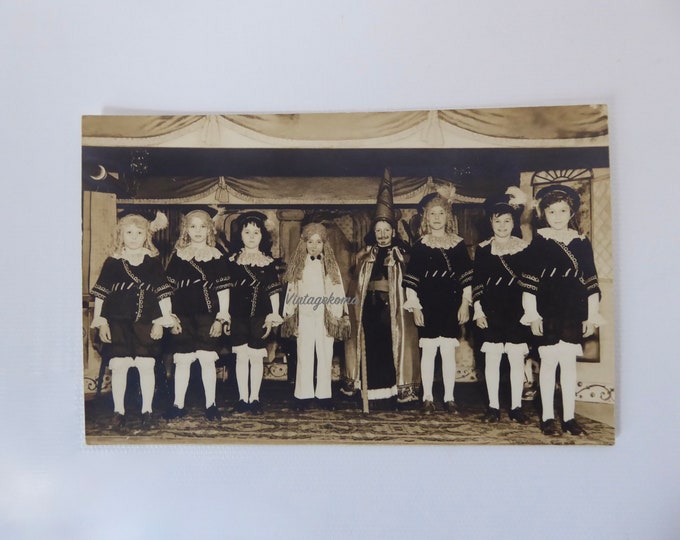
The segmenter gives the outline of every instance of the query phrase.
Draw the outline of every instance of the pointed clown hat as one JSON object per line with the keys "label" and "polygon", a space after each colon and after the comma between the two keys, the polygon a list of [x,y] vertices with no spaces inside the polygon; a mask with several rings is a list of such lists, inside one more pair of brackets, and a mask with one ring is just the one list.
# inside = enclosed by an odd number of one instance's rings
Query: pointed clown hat
{"label": "pointed clown hat", "polygon": [[373,227],[378,221],[385,221],[390,224],[393,228],[396,228],[396,223],[394,210],[393,193],[393,184],[390,171],[386,168],[378,190],[375,214],[372,223]]}

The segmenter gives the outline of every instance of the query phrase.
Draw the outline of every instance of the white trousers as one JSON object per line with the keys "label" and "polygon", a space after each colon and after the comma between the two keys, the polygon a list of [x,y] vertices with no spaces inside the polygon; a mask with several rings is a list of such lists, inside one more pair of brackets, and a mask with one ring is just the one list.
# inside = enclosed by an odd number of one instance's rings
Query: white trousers
{"label": "white trousers", "polygon": [[141,392],[142,394],[142,413],[148,412],[152,412],[152,404],[155,385],[155,377],[154,368],[155,362],[154,358],[148,357],[112,357],[109,362],[109,367],[111,371],[112,383],[112,390],[114,405],[114,412],[124,415],[125,413],[124,403],[127,381],[127,376],[128,370],[132,367],[136,367],[139,372]]}
{"label": "white trousers", "polygon": [[[315,313],[311,316],[301,315],[297,343],[297,366],[294,396],[299,399],[310,399],[315,397],[319,399],[327,399],[332,397],[331,383],[332,377],[333,344],[335,340],[327,334],[324,322],[323,310],[319,309],[319,313]],[[315,350],[317,359],[317,365],[316,390],[314,386],[314,368]]]}

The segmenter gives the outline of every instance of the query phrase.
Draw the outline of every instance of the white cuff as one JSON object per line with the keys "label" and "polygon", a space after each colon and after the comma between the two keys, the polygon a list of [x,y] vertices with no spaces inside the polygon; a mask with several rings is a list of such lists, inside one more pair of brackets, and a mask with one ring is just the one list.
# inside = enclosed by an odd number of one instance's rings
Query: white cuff
{"label": "white cuff", "polygon": [[230,320],[230,316],[228,312],[223,312],[221,311],[216,314],[215,319],[216,320],[222,322],[229,322]]}
{"label": "white cuff", "polygon": [[485,318],[486,316],[482,308],[481,304],[482,303],[478,300],[474,302],[473,307],[474,307],[473,320],[476,320],[481,318]]}
{"label": "white cuff", "polygon": [[536,296],[530,293],[524,292],[522,295],[522,306],[524,310],[524,315],[520,318],[520,323],[526,326],[530,325],[534,322],[542,319],[537,310],[537,305]]}
{"label": "white cuff", "polygon": [[586,322],[593,324],[596,328],[606,323],[605,319],[601,315],[599,311],[599,298],[598,294],[593,294],[588,297],[588,318]]}
{"label": "white cuff", "polygon": [[273,313],[268,314],[265,319],[265,324],[269,324],[270,323],[275,327],[280,325],[284,322],[280,315]]}
{"label": "white cuff", "polygon": [[177,317],[173,314],[157,318],[152,321],[153,324],[158,324],[166,328],[171,328],[175,326],[178,321]]}
{"label": "white cuff", "polygon": [[99,316],[101,317],[95,317],[92,321],[90,328],[98,328],[105,325],[108,325],[108,322],[106,318]]}
{"label": "white cuff", "polygon": [[467,300],[468,304],[472,304],[472,288],[469,284],[468,286],[464,287],[462,296],[463,300]]}
{"label": "white cuff", "polygon": [[403,304],[402,308],[412,313],[415,309],[422,310],[422,306],[417,295],[416,291],[407,286],[406,291],[406,300]]}

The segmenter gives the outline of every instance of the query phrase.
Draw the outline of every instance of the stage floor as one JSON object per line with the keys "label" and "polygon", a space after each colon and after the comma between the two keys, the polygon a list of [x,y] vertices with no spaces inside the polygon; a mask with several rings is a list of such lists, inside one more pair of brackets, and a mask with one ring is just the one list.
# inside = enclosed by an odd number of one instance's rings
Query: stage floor
{"label": "stage floor", "polygon": [[435,402],[438,411],[427,417],[419,412],[420,403],[408,403],[399,410],[372,410],[368,415],[362,414],[360,397],[347,397],[334,385],[335,412],[323,410],[314,404],[304,412],[294,411],[293,385],[283,381],[264,381],[261,393],[264,415],[238,414],[232,410],[238,396],[234,385],[229,382],[218,382],[217,404],[222,413],[222,420],[210,422],[204,418],[203,395],[200,380],[193,376],[186,402],[187,414],[184,418],[170,421],[162,420],[162,412],[168,407],[169,397],[157,394],[154,404],[154,423],[149,430],[141,430],[140,408],[134,387],[128,389],[128,403],[126,407],[126,433],[119,434],[111,429],[113,407],[110,393],[85,402],[85,431],[87,443],[95,445],[128,444],[359,444],[532,445],[614,445],[615,431],[611,425],[577,414],[577,420],[587,429],[587,435],[575,437],[566,433],[559,437],[545,437],[540,430],[537,403],[524,401],[524,409],[532,422],[528,425],[519,425],[509,420],[506,399],[501,399],[501,423],[484,425],[480,420],[486,408],[483,383],[458,383],[455,392],[460,414],[454,415],[444,412],[442,403],[436,401],[443,393],[441,385],[435,384]]}

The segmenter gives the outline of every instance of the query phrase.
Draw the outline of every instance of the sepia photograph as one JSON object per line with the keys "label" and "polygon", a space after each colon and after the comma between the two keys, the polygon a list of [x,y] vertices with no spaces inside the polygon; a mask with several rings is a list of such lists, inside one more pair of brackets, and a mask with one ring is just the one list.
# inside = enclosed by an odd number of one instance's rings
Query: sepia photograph
{"label": "sepia photograph", "polygon": [[84,432],[87,445],[208,444],[505,445],[614,445],[616,388],[614,279],[608,109],[598,105],[360,113],[82,117],[82,284]]}

